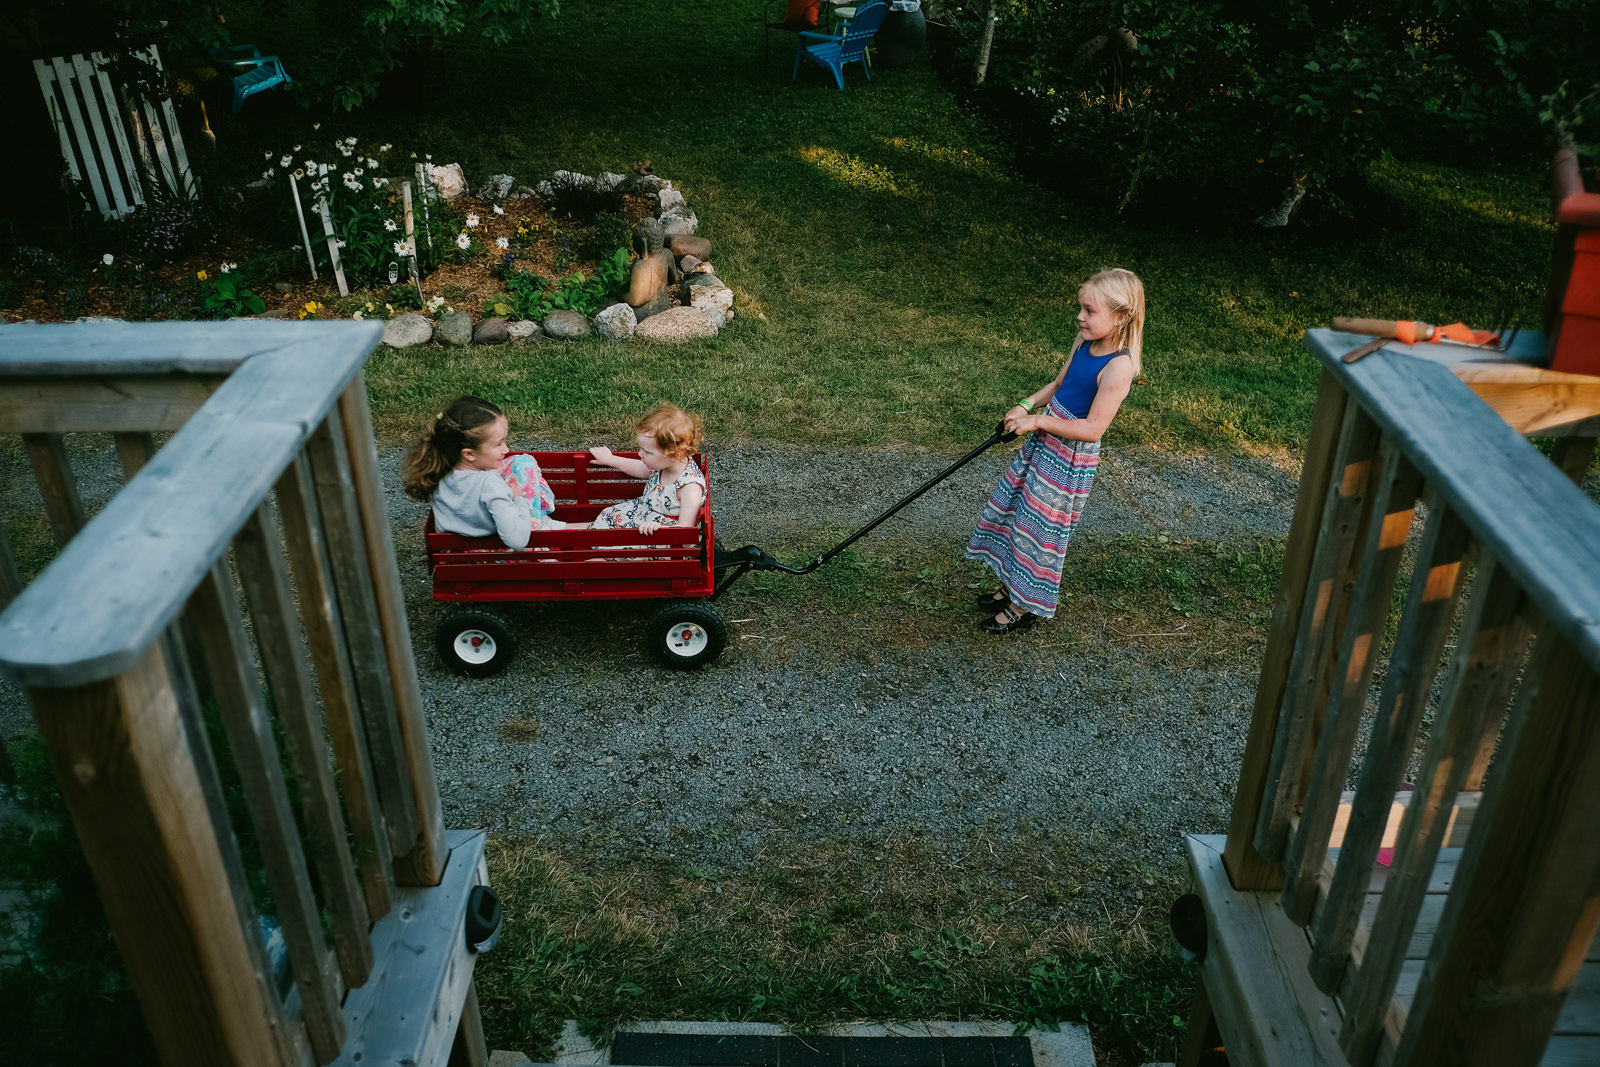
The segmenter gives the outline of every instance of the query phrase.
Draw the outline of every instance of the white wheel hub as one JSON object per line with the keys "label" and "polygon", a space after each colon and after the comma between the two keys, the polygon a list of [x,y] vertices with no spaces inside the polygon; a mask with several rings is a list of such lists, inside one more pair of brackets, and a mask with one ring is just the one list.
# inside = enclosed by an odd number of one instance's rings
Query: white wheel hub
{"label": "white wheel hub", "polygon": [[492,635],[478,629],[466,629],[457,635],[453,644],[454,653],[464,662],[471,664],[482,664],[491,661],[496,656],[497,645]]}
{"label": "white wheel hub", "polygon": [[697,655],[707,647],[710,639],[706,629],[694,622],[685,620],[676,622],[667,630],[666,641],[668,650],[674,654],[685,658]]}

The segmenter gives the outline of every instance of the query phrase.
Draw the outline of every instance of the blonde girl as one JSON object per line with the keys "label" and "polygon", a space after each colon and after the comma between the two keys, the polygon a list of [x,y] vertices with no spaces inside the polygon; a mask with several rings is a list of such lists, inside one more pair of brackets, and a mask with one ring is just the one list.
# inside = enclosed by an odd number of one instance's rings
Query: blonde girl
{"label": "blonde girl", "polygon": [[691,457],[702,446],[702,420],[669,403],[661,403],[636,424],[638,459],[619,456],[603,445],[588,449],[595,461],[635,478],[648,479],[640,496],[605,508],[591,525],[597,529],[635,528],[647,536],[666,526],[695,527],[706,492],[706,479]]}
{"label": "blonde girl", "polygon": [[1066,549],[1093,484],[1100,454],[1100,441],[1140,371],[1145,312],[1143,283],[1129,270],[1115,268],[1092,275],[1079,290],[1078,330],[1069,358],[1052,381],[1015,404],[1003,417],[1007,430],[1030,436],[992,493],[966,549],[965,557],[989,564],[1000,581],[999,589],[978,599],[986,614],[981,629],[1003,634],[1055,615]]}
{"label": "blonde girl", "polygon": [[512,550],[526,548],[533,529],[560,529],[566,525],[548,517],[555,504],[553,494],[532,455],[509,455],[507,419],[496,405],[476,396],[461,396],[435,418],[405,456],[401,473],[404,491],[414,499],[432,504],[435,530],[475,537],[497,536]]}

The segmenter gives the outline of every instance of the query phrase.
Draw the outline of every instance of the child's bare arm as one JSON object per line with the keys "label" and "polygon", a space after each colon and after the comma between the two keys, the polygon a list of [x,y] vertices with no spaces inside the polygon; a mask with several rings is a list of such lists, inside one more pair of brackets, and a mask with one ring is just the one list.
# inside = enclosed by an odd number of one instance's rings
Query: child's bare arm
{"label": "child's bare arm", "polygon": [[650,473],[641,460],[616,455],[607,446],[593,446],[588,451],[595,461],[603,465],[611,467],[637,479],[647,478]]}
{"label": "child's bare arm", "polygon": [[639,529],[642,534],[649,535],[669,525],[680,527],[692,527],[697,525],[700,509],[704,499],[704,489],[700,485],[692,483],[681,488],[678,494],[680,514],[676,523],[671,524],[648,521],[641,523]]}

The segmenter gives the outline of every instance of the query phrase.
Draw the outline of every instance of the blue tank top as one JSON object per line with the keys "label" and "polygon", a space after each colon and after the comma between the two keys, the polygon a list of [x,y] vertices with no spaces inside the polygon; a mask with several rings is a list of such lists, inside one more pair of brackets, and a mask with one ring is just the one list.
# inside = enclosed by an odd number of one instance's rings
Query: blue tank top
{"label": "blue tank top", "polygon": [[1076,352],[1068,368],[1067,373],[1054,398],[1058,404],[1077,418],[1086,418],[1098,390],[1097,379],[1099,373],[1111,360],[1125,353],[1126,348],[1101,357],[1090,354],[1090,342],[1085,341]]}

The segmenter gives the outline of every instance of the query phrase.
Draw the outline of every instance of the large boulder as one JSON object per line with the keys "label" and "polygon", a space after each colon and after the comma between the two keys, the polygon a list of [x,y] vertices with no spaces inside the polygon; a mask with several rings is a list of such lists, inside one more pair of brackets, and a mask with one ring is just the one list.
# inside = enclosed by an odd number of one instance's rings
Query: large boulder
{"label": "large boulder", "polygon": [[465,346],[472,341],[472,321],[469,313],[458,311],[451,311],[440,315],[434,330],[434,338],[442,344],[454,346]]}
{"label": "large boulder", "polygon": [[697,339],[715,337],[718,327],[707,314],[690,307],[672,307],[640,323],[634,333],[637,338],[664,343],[681,343]]}
{"label": "large boulder", "polygon": [[543,332],[550,337],[562,339],[574,339],[589,336],[591,332],[589,320],[579,312],[568,310],[556,310],[549,313],[543,323]]}
{"label": "large boulder", "polygon": [[685,207],[685,198],[680,190],[668,188],[658,191],[658,215],[664,215],[676,209]]}
{"label": "large boulder", "polygon": [[644,174],[627,175],[617,187],[622,193],[637,194],[648,194],[657,192],[661,189],[671,187],[669,182],[654,175]]}
{"label": "large boulder", "polygon": [[413,311],[396,316],[384,324],[383,343],[396,348],[405,348],[426,343],[431,339],[433,332],[433,324],[424,316]]}
{"label": "large boulder", "polygon": [[633,308],[624,301],[598,311],[594,319],[594,332],[605,338],[615,340],[625,340],[633,336],[637,325],[637,318]]}

